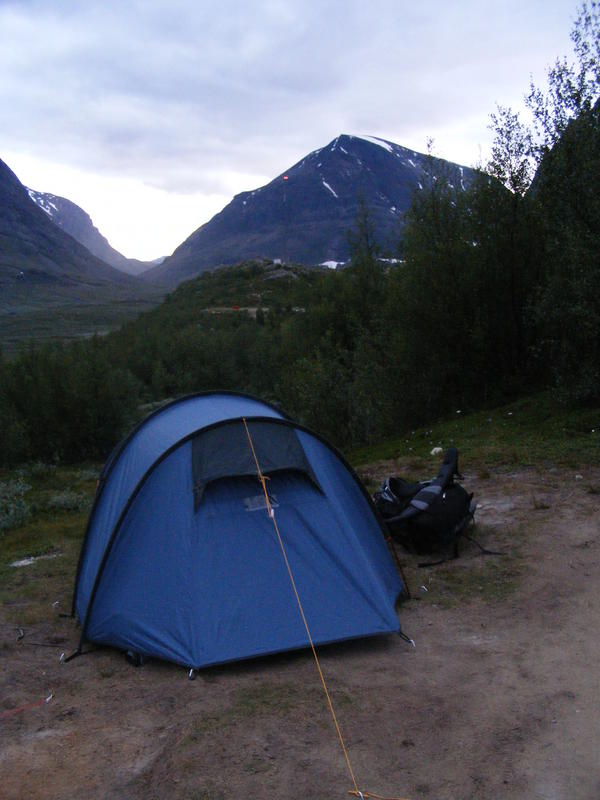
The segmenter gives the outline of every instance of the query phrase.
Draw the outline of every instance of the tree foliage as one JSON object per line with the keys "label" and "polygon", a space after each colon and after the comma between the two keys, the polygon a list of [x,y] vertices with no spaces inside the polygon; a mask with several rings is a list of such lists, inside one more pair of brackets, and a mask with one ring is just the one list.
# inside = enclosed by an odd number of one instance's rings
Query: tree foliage
{"label": "tree foliage", "polygon": [[558,60],[548,72],[547,90],[532,87],[527,101],[534,117],[535,140],[534,151],[539,156],[539,167],[531,192],[543,229],[542,242],[543,274],[531,313],[537,329],[540,356],[549,364],[554,385],[567,398],[600,400],[600,215],[600,5],[594,0],[582,3],[571,34],[576,57],[573,65],[565,59]]}

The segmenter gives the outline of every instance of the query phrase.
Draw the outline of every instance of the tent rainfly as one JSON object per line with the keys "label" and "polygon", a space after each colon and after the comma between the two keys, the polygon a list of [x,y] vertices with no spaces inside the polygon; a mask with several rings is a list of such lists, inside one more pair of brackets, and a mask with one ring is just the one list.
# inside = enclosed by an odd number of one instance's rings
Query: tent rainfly
{"label": "tent rainfly", "polygon": [[318,644],[400,631],[395,604],[404,587],[386,545],[384,531],[366,492],[344,458],[319,436],[299,425],[267,403],[245,395],[221,392],[182,397],[151,414],[113,452],[103,471],[81,551],[72,606],[82,626],[78,653],[86,640],[174,662],[193,669],[308,646],[307,636],[257,470],[258,462],[314,643]]}

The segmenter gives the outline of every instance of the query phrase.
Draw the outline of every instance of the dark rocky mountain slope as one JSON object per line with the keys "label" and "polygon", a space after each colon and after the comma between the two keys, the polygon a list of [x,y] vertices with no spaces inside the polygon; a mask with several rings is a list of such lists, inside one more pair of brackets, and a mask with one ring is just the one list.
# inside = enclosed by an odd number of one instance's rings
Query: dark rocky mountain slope
{"label": "dark rocky mountain slope", "polygon": [[29,188],[28,192],[31,199],[44,211],[53,222],[83,245],[93,254],[109,265],[129,274],[137,275],[145,271],[164,259],[148,262],[128,258],[113,248],[99,230],[95,227],[91,218],[83,209],[68,199],[48,193],[36,191]]}
{"label": "dark rocky mountain slope", "polygon": [[369,209],[379,244],[385,248],[395,249],[401,236],[403,217],[409,207],[413,193],[419,190],[428,169],[445,173],[457,185],[466,185],[472,177],[471,169],[437,159],[429,161],[427,156],[377,138],[341,135],[325,147],[313,152],[264,187],[237,195],[222,211],[197,230],[160,265],[145,274],[146,279],[173,286],[217,265],[230,264],[246,259],[262,257],[305,264],[346,261],[349,255],[347,236],[355,224],[361,201]]}
{"label": "dark rocky mountain slope", "polygon": [[3,356],[13,357],[28,341],[39,345],[44,342],[70,341],[113,330],[159,303],[164,293],[160,287],[151,285],[114,268],[92,254],[74,238],[59,227],[31,199],[26,189],[4,162],[0,160],[0,348]]}
{"label": "dark rocky mountain slope", "polygon": [[16,312],[27,308],[78,302],[90,302],[146,296],[148,292],[140,281],[110,266],[92,254],[81,244],[54,224],[44,212],[32,202],[26,189],[5,163],[0,161],[0,311]]}

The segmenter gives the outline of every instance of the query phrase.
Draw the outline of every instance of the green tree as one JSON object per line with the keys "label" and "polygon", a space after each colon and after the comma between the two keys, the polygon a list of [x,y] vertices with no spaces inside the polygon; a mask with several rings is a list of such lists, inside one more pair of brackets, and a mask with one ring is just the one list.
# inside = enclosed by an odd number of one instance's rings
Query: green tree
{"label": "green tree", "polygon": [[370,329],[376,322],[381,302],[384,282],[380,248],[376,238],[375,227],[372,215],[361,197],[354,228],[347,234],[351,254],[350,277],[347,282],[347,289],[345,300],[355,325]]}
{"label": "green tree", "polygon": [[30,443],[28,435],[26,422],[18,411],[14,403],[14,391],[12,385],[12,377],[9,363],[5,360],[0,350],[0,441],[2,445],[0,459],[0,463],[6,465],[13,465],[26,461],[30,454]]}
{"label": "green tree", "polygon": [[547,72],[547,87],[539,87],[532,82],[525,102],[533,115],[532,146],[539,162],[561,139],[571,121],[590,112],[598,100],[600,84],[600,5],[597,0],[580,4],[570,36],[575,51],[575,62],[570,62],[566,57],[558,58]]}
{"label": "green tree", "polygon": [[531,191],[543,224],[543,261],[545,270],[531,315],[538,333],[538,352],[550,371],[554,384],[563,396],[574,399],[600,399],[600,207],[600,5],[594,1],[581,6],[571,33],[576,59],[574,64],[560,58],[548,71],[546,88],[531,87],[527,102],[533,114],[535,137],[534,151],[539,160],[539,167]]}
{"label": "green tree", "polygon": [[330,337],[326,337],[321,343],[317,351],[299,359],[291,366],[282,377],[280,388],[283,405],[293,416],[339,445],[348,444],[351,440],[350,432],[351,428],[349,388],[351,384],[351,372],[349,366],[349,355],[338,347]]}
{"label": "green tree", "polygon": [[540,354],[549,366],[555,386],[566,399],[600,399],[600,109],[598,102],[594,108],[571,122],[558,142],[542,161],[536,187],[536,200],[541,211],[544,228],[543,255],[547,276],[539,290],[532,317],[538,329]]}
{"label": "green tree", "polygon": [[456,179],[443,165],[436,162],[430,153],[427,172],[422,183],[422,189],[416,192],[406,219],[404,246],[404,264],[394,272],[388,307],[388,328],[390,341],[395,343],[396,378],[399,382],[395,389],[411,416],[421,419],[439,411],[446,404],[460,402],[472,385],[471,362],[473,355],[467,343],[473,331],[474,303],[472,284],[474,251],[470,218],[465,196]]}
{"label": "green tree", "polygon": [[520,119],[519,114],[506,107],[498,105],[496,113],[492,113],[490,128],[494,133],[491,155],[484,171],[501,183],[516,197],[524,197],[530,186],[536,169],[536,163],[532,147],[531,131]]}
{"label": "green tree", "polygon": [[472,193],[473,218],[476,222],[475,240],[480,247],[478,258],[486,279],[487,291],[496,300],[487,304],[489,340],[488,352],[494,363],[500,365],[499,373],[504,381],[510,375],[513,389],[519,389],[530,377],[532,333],[528,325],[528,311],[535,289],[542,276],[540,265],[541,246],[539,221],[535,206],[528,194],[534,174],[535,162],[531,146],[531,132],[511,110],[499,106],[496,114],[492,114],[490,126],[494,133],[491,156],[484,173],[474,184]]}

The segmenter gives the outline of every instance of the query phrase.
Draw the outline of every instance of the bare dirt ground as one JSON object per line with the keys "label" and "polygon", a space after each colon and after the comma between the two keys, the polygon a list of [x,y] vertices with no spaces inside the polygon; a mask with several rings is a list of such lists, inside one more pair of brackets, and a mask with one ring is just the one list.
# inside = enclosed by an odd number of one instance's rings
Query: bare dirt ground
{"label": "bare dirt ground", "polygon": [[[479,501],[474,534],[485,545],[505,551],[506,556],[480,556],[474,544],[466,543],[457,562],[418,570],[412,557],[401,554],[414,597],[398,610],[404,630],[416,641],[415,650],[395,636],[322,648],[320,656],[360,791],[388,797],[440,800],[598,800],[600,793],[600,558],[599,470],[529,472],[466,476],[465,484]],[[185,798],[191,800],[343,798],[354,788],[324,700],[312,655],[306,651],[204,671],[191,683],[184,669],[156,661],[134,670],[119,652],[100,650],[60,665],[59,650],[74,650],[79,635],[73,620],[50,616],[47,622],[29,627],[19,643],[13,626],[0,619],[0,796],[5,799]],[[382,463],[371,474],[384,475],[390,466]]]}

